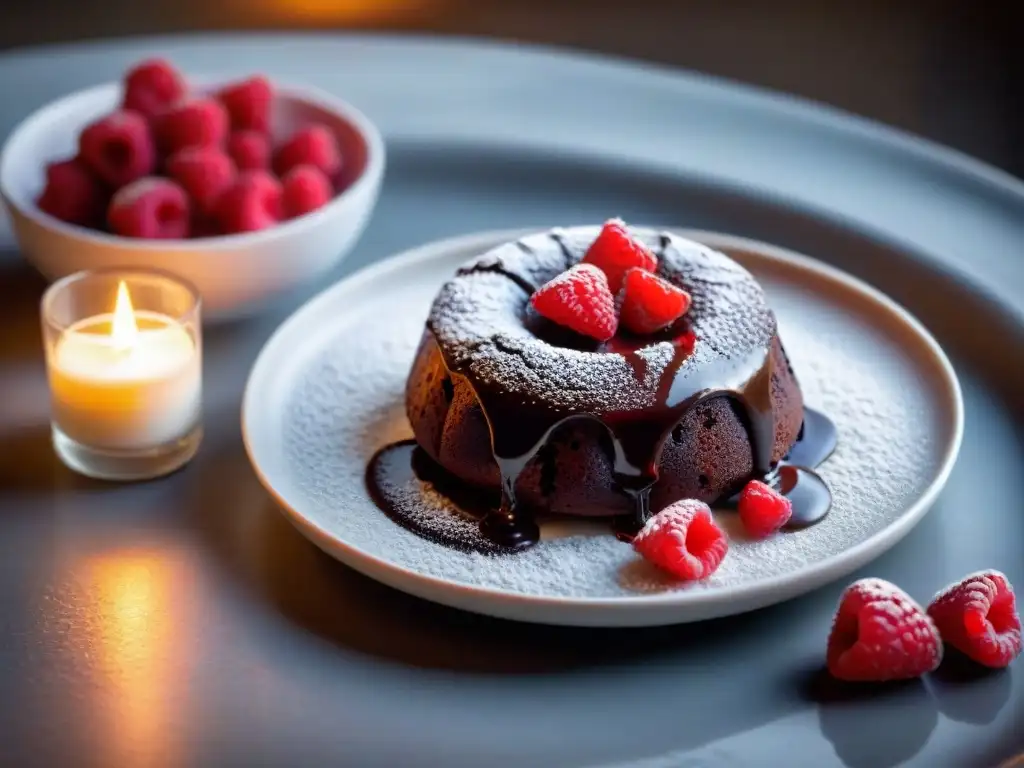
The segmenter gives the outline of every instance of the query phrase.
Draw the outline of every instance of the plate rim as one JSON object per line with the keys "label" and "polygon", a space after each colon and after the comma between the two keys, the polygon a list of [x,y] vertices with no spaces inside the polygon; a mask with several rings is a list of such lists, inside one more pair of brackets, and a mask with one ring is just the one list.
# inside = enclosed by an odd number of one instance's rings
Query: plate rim
{"label": "plate rim", "polygon": [[[814,590],[859,568],[897,544],[919,523],[946,485],[960,451],[964,429],[964,403],[958,376],[943,349],[916,317],[884,293],[856,277],[816,259],[779,246],[729,234],[676,227],[660,227],[716,248],[748,249],[773,262],[797,267],[838,283],[882,307],[913,332],[943,376],[942,382],[952,417],[952,431],[933,479],[918,497],[894,520],[862,541],[832,557],[765,579],[724,588],[616,597],[564,597],[513,592],[454,581],[414,570],[369,553],[330,533],[293,506],[277,488],[259,464],[252,420],[263,388],[270,386],[276,374],[273,360],[304,318],[331,304],[336,295],[358,290],[360,286],[417,263],[441,258],[455,250],[482,247],[547,229],[543,227],[479,231],[436,240],[408,249],[364,267],[312,297],[288,316],[265,342],[247,376],[241,407],[241,429],[245,453],[261,485],[271,496],[286,518],[309,540],[344,565],[399,590],[446,605],[505,618],[576,625],[625,625],[620,621],[585,622],[568,615],[561,621],[523,617],[524,612],[568,607],[587,612],[610,610],[633,615],[675,607],[682,611],[699,611],[727,601],[748,606],[739,611],[705,611],[701,617],[638,622],[645,624],[681,623],[754,610]],[[478,600],[496,608],[485,611],[475,604]]]}

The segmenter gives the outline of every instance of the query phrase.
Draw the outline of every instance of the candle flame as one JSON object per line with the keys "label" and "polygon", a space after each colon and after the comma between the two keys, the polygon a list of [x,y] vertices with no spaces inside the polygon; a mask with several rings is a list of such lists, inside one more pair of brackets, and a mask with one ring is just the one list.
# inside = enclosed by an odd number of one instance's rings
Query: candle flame
{"label": "candle flame", "polygon": [[116,302],[111,325],[111,339],[114,346],[121,349],[128,349],[134,346],[138,332],[137,326],[131,301],[127,287],[124,281],[119,281]]}

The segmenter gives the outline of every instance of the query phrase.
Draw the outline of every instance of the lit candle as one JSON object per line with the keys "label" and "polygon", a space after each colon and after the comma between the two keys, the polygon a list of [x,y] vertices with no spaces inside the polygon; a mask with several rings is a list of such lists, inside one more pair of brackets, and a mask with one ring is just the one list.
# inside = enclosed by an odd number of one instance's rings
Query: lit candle
{"label": "lit candle", "polygon": [[188,436],[198,424],[201,405],[201,363],[196,341],[182,322],[156,311],[134,310],[126,282],[119,281],[113,313],[90,316],[76,322],[61,333],[52,347],[49,370],[54,424],[70,440],[95,449],[114,452],[134,452],[158,449]]}

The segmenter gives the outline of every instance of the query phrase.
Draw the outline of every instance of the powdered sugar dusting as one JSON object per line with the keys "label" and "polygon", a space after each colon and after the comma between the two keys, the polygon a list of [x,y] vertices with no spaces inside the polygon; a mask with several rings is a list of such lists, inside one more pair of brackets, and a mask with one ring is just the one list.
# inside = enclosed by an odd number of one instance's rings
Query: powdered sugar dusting
{"label": "powdered sugar dusting", "polygon": [[[338,307],[347,317],[334,334],[321,334],[310,342],[319,345],[294,372],[280,430],[287,469],[301,493],[302,514],[323,531],[373,556],[422,574],[464,584],[531,595],[568,598],[633,597],[676,590],[712,590],[758,582],[834,556],[891,525],[923,492],[938,470],[948,428],[942,387],[929,364],[906,350],[899,327],[872,304],[821,277],[768,265],[759,274],[779,319],[780,333],[808,403],[831,417],[839,431],[839,448],[818,470],[833,491],[834,509],[821,523],[807,529],[755,541],[743,538],[732,512],[716,512],[716,520],[734,537],[724,562],[706,582],[680,584],[643,562],[631,547],[616,540],[605,524],[580,523],[565,530],[544,526],[541,543],[520,555],[500,556],[460,552],[424,539],[400,527],[374,505],[363,482],[367,463],[380,446],[412,436],[404,414],[404,385],[430,304],[439,285],[451,274],[450,262],[439,260],[434,282],[402,287],[401,296],[385,303],[402,312],[365,312],[366,307]],[[390,289],[385,279],[366,291],[375,303]]]}

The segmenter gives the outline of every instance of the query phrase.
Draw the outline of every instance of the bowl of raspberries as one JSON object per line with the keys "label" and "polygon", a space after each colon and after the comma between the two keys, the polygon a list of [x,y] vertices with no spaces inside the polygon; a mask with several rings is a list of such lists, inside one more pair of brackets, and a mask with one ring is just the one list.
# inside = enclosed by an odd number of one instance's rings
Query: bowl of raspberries
{"label": "bowl of raspberries", "polygon": [[375,206],[384,172],[385,152],[380,132],[361,112],[336,97],[310,89],[277,83],[260,74],[242,78],[190,80],[164,59],[149,59],[131,68],[122,81],[76,92],[38,110],[15,128],[0,153],[0,189],[20,248],[27,259],[51,281],[84,269],[115,267],[161,268],[192,282],[202,295],[205,317],[217,319],[248,314],[272,297],[310,282],[338,264],[357,242]]}

